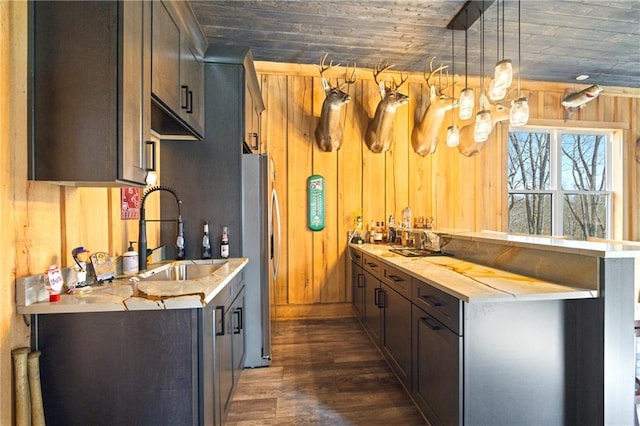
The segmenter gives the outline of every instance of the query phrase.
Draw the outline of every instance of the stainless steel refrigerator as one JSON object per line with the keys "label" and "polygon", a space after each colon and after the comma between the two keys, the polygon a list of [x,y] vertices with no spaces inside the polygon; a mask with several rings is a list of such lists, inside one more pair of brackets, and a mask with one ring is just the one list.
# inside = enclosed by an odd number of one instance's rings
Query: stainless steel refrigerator
{"label": "stainless steel refrigerator", "polygon": [[[269,158],[268,154],[242,154],[242,256],[250,259],[244,273],[244,279],[246,288],[244,321],[246,344],[245,367],[261,367],[271,365],[271,311],[270,304],[272,291],[270,285],[276,286],[279,237],[279,212],[276,192],[272,187]],[[274,277],[270,281],[270,272]]]}

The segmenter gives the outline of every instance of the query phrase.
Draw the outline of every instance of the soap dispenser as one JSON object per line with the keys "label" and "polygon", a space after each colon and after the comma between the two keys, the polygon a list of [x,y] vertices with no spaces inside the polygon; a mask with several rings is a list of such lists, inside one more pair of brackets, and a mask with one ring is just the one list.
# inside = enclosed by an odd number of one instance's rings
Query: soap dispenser
{"label": "soap dispenser", "polygon": [[122,270],[124,275],[133,275],[139,273],[138,252],[134,251],[133,244],[136,241],[129,241],[130,244],[127,250],[122,256]]}

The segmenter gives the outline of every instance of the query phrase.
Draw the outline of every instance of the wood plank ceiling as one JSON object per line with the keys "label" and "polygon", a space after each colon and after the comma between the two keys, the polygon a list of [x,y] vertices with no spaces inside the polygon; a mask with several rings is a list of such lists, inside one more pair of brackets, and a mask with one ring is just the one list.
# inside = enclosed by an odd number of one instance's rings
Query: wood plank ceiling
{"label": "wood plank ceiling", "polygon": [[[433,55],[438,63],[452,63],[452,30],[445,29],[448,23],[464,5],[464,0],[366,0],[338,1],[278,0],[230,1],[207,0],[190,2],[196,16],[211,44],[251,46],[255,60],[305,64],[315,64],[326,51],[334,61],[343,63],[355,61],[359,67],[373,68],[380,59],[395,64],[396,70],[421,71]],[[640,88],[640,0],[607,1],[591,0],[523,0],[521,4],[521,66],[523,79],[560,82],[574,82],[577,75],[586,74],[591,77],[584,82],[612,86]],[[513,0],[499,0],[490,5],[484,16],[484,43],[485,73],[490,74],[498,57],[511,59],[516,70],[518,63],[518,2]],[[478,76],[481,72],[481,20],[477,20],[466,32],[468,43],[468,74]],[[465,60],[465,31],[454,31],[454,41],[456,73],[463,75]],[[504,10],[504,19],[498,19],[498,9]],[[498,40],[504,31],[504,42]]]}

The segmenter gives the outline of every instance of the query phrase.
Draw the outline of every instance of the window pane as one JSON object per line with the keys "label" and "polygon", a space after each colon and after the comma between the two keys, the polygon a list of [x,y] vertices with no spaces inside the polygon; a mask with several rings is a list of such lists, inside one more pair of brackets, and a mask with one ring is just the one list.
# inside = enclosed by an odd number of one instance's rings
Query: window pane
{"label": "window pane", "polygon": [[563,190],[594,191],[602,191],[606,189],[605,174],[605,143],[606,139],[604,135],[563,134],[561,142],[562,156],[562,173],[561,184]]}
{"label": "window pane", "polygon": [[508,156],[508,188],[511,190],[545,190],[550,188],[550,133],[509,132]]}
{"label": "window pane", "polygon": [[551,194],[509,194],[508,201],[509,232],[542,235],[551,235]]}
{"label": "window pane", "polygon": [[606,226],[607,222],[606,218],[607,204],[609,196],[604,194],[579,194],[575,195],[565,195],[564,200],[563,223],[563,234],[574,239],[585,240],[589,237],[606,238],[607,232]]}

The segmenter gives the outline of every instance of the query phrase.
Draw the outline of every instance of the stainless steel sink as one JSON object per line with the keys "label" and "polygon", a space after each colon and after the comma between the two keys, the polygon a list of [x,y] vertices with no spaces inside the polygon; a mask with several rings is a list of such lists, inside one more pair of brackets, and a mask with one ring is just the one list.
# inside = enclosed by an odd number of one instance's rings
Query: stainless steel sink
{"label": "stainless steel sink", "polygon": [[158,267],[145,272],[137,277],[142,281],[174,281],[193,280],[205,277],[212,274],[227,263],[227,260],[215,260],[211,261],[204,261],[207,263],[196,263],[197,261],[180,261]]}

